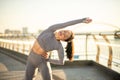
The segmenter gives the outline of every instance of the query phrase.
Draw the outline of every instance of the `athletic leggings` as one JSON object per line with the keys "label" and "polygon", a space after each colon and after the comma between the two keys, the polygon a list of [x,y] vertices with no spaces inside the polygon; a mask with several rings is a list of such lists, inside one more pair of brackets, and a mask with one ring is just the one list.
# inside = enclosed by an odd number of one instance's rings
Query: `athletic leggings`
{"label": "athletic leggings", "polygon": [[46,59],[39,55],[34,53],[32,50],[28,58],[26,67],[25,80],[32,80],[33,77],[35,72],[35,70],[37,67],[39,72],[40,70],[41,75],[43,80],[52,80],[52,73],[50,64]]}

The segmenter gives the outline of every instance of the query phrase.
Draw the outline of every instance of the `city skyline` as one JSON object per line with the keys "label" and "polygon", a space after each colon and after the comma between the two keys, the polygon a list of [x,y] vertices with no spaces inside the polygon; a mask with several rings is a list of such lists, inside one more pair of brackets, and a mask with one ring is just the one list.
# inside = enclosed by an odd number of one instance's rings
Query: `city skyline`
{"label": "city skyline", "polygon": [[29,31],[28,27],[22,27],[22,29],[21,30],[15,29],[6,29],[1,33],[0,31],[1,34],[5,34],[3,33],[8,34],[32,34],[35,33],[34,34],[42,32],[44,30],[39,29],[39,30],[35,32],[29,32]]}
{"label": "city skyline", "polygon": [[90,24],[86,25],[80,24],[74,26],[76,27],[71,27],[67,29],[71,29],[74,31],[87,31],[91,30],[92,31],[111,30],[115,29],[115,28],[108,25],[107,26],[100,23],[106,23],[117,26],[120,28],[120,7],[119,2],[120,4],[120,0],[81,0],[59,0],[61,1],[55,0],[49,0],[51,1],[43,0],[0,0],[0,32],[4,32],[5,29],[22,30],[22,27],[28,27],[30,33],[31,32],[35,32],[41,29],[45,29],[49,27],[51,25],[58,23],[66,22],[67,21],[81,18],[85,17],[89,17],[93,19],[93,22]]}

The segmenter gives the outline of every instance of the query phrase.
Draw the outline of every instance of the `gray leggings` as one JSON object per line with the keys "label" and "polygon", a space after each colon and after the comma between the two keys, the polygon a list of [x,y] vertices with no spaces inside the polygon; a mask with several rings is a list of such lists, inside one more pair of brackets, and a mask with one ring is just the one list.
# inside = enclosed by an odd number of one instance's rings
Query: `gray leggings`
{"label": "gray leggings", "polygon": [[50,64],[47,60],[46,62],[46,59],[39,55],[34,53],[35,52],[31,52],[28,58],[26,67],[25,80],[32,80],[33,77],[35,72],[35,69],[38,68],[40,72],[43,79],[44,80],[52,80],[52,73]]}

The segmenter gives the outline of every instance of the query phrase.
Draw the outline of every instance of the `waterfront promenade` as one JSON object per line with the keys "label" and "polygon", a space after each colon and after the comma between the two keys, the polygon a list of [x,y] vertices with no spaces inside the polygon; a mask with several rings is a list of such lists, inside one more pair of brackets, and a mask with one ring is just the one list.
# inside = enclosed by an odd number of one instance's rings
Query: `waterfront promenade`
{"label": "waterfront promenade", "polygon": [[[51,64],[52,66],[53,76],[54,80],[120,80],[120,49],[119,49],[120,47],[119,42],[120,44],[120,39],[114,39],[114,38],[113,34],[94,34],[87,33],[83,34],[77,34],[74,41],[75,43],[75,49],[74,62],[71,63],[66,60],[66,62],[64,66],[59,66]],[[34,38],[33,40],[27,39],[22,39],[16,38],[12,36],[13,38],[7,36],[3,37],[3,35],[0,39],[0,80],[23,80],[25,72],[26,61],[33,43],[34,42]],[[41,77],[39,71],[38,74],[35,74],[34,80],[42,80],[40,79]],[[55,51],[52,51],[53,55],[51,55],[51,58],[56,59],[57,59],[57,56]],[[63,45],[64,46],[65,46],[64,42]]]}

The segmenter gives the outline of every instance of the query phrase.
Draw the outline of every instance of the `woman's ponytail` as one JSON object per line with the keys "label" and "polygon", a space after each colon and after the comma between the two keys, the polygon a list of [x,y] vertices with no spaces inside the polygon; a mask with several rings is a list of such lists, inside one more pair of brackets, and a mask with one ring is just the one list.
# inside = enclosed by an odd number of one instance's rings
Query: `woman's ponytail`
{"label": "woman's ponytail", "polygon": [[73,40],[69,42],[67,42],[66,50],[67,56],[67,58],[71,61],[73,61],[74,54],[73,56],[74,52],[74,47]]}

